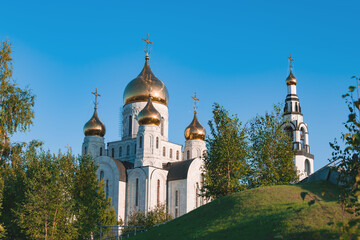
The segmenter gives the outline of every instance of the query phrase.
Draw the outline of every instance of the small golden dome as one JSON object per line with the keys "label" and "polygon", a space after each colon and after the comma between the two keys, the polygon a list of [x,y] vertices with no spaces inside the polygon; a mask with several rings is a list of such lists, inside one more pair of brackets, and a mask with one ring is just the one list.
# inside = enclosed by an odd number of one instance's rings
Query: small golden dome
{"label": "small golden dome", "polygon": [[106,131],[105,126],[100,120],[97,114],[97,111],[95,107],[94,113],[90,120],[85,124],[83,129],[84,131],[85,136],[95,136],[102,137],[105,135]]}
{"label": "small golden dome", "polygon": [[199,122],[196,115],[196,111],[194,114],[194,117],[192,121],[189,126],[185,129],[185,139],[188,140],[205,140],[206,133],[205,129]]}
{"label": "small golden dome", "polygon": [[289,85],[295,85],[297,84],[297,80],[293,74],[291,70],[290,73],[286,80],[286,84]]}
{"label": "small golden dome", "polygon": [[148,100],[147,104],[139,113],[137,117],[137,118],[139,125],[154,125],[159,126],[161,121],[161,117],[160,113],[156,110],[152,103],[152,97],[150,96],[148,96]]}
{"label": "small golden dome", "polygon": [[147,55],[145,59],[145,64],[140,74],[127,85],[125,89],[123,97],[124,105],[131,103],[138,102],[145,102],[148,100],[149,90],[150,88],[150,93],[152,97],[152,101],[154,102],[163,104],[167,106],[169,99],[168,91],[164,83],[160,80],[153,74],[151,69],[149,65],[149,58]]}

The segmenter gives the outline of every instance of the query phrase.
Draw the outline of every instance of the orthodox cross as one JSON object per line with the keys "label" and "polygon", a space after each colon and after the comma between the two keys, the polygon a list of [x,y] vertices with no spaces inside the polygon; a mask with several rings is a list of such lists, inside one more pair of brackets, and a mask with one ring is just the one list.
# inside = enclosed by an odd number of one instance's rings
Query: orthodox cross
{"label": "orthodox cross", "polygon": [[201,100],[196,97],[196,91],[194,94],[194,98],[193,96],[190,98],[194,99],[194,113],[196,113],[197,108],[196,104],[198,103],[196,102]]}
{"label": "orthodox cross", "polygon": [[292,65],[294,61],[294,60],[291,55],[290,53],[290,57],[287,58],[290,60],[290,71],[292,71],[293,65]]}
{"label": "orthodox cross", "polygon": [[98,101],[97,103],[97,97],[101,97],[101,95],[97,93],[97,87],[94,93],[93,91],[92,94],[96,95],[95,96],[95,100],[94,105],[95,103],[95,109],[97,109],[97,105]]}
{"label": "orthodox cross", "polygon": [[68,143],[65,147],[67,149],[67,153],[68,155],[71,148]]}
{"label": "orthodox cross", "polygon": [[147,34],[147,38],[146,39],[142,38],[142,40],[146,42],[146,51],[145,52],[147,57],[149,53],[149,47],[148,49],[149,45],[149,44],[153,44],[154,43],[150,41],[149,38],[149,34]]}

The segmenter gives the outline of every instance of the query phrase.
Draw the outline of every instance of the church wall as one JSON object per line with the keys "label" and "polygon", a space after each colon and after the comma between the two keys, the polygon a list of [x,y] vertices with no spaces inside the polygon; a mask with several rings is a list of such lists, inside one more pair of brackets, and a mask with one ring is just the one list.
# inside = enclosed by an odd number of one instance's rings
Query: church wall
{"label": "church wall", "polygon": [[[127,186],[126,215],[128,216],[130,215],[132,211],[137,210],[144,211],[146,210],[147,192],[147,183],[148,185],[147,176],[147,170],[145,169],[139,168],[136,168],[132,169],[128,169],[127,172],[128,176],[127,181]],[[138,189],[136,192],[136,179],[138,179]],[[137,202],[136,199],[136,194],[137,196]]]}
{"label": "church wall", "polygon": [[[110,142],[108,144],[108,156],[112,157],[112,149],[114,149],[114,158],[121,161],[125,161],[134,162],[135,158],[136,158],[136,154],[139,149],[138,143],[137,145],[136,143],[136,139],[127,139],[129,140]],[[135,143],[137,148],[135,152],[135,150]],[[127,150],[128,149],[129,146],[129,155]],[[121,148],[121,156],[120,153],[120,146]]]}
{"label": "church wall", "polygon": [[311,175],[314,171],[314,166],[313,159],[305,156],[303,155],[296,155],[295,158],[295,164],[298,171],[299,178],[299,182],[300,181],[308,176],[305,172],[305,160],[308,159],[310,163],[310,173]]}
{"label": "church wall", "polygon": [[[125,195],[125,189],[120,188],[119,181],[119,176],[118,169],[113,159],[110,158],[106,156],[102,156],[95,158],[95,162],[99,165],[97,172],[98,179],[100,179],[101,172],[103,172],[104,187],[105,195],[108,190],[108,197],[111,197],[112,206],[113,206],[116,213],[118,217],[120,216],[121,218],[122,210],[122,204],[123,200],[120,198]],[[124,192],[120,192],[121,189]]]}
{"label": "church wall", "polygon": [[[170,214],[174,217],[178,217],[186,213],[187,211],[187,182],[186,178],[181,180],[169,181],[168,184],[168,210]],[[178,206],[176,206],[176,191],[178,191]],[[176,215],[176,208],[178,212],[178,215]]]}
{"label": "church wall", "polygon": [[82,148],[82,154],[89,154],[94,158],[100,156],[100,148],[102,148],[102,155],[104,156],[106,155],[106,151],[103,137],[93,136],[86,136],[84,139],[83,145]]}
{"label": "church wall", "polygon": [[[168,171],[161,169],[154,168],[150,167],[149,169],[150,175],[150,184],[149,199],[149,203],[148,208],[149,210],[153,209],[157,204],[158,206],[158,201],[159,199],[159,204],[166,204],[166,187],[167,183],[166,182]],[[159,181],[159,189],[158,186],[158,179]]]}
{"label": "church wall", "polygon": [[186,203],[187,201],[186,207],[187,207],[186,211],[189,212],[203,204],[203,201],[201,197],[196,195],[200,194],[200,191],[202,183],[201,168],[204,163],[203,162],[200,158],[196,158],[191,164],[188,170],[187,183],[187,190]]}

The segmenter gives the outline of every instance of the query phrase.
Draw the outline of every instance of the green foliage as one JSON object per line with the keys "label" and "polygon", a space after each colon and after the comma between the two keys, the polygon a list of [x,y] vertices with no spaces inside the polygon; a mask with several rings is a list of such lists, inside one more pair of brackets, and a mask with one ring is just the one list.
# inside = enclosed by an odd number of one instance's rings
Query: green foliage
{"label": "green foliage", "polygon": [[78,157],[77,167],[75,177],[74,193],[75,207],[75,216],[74,224],[78,230],[79,235],[79,239],[89,239],[89,237],[94,230],[100,226],[109,226],[116,225],[117,220],[114,208],[111,205],[111,198],[106,199],[103,189],[104,183],[102,179],[99,183],[96,175],[97,168],[96,164],[89,155],[88,155]]}
{"label": "green foliage", "polygon": [[236,116],[229,116],[229,113],[222,107],[219,104],[215,103],[213,107],[213,120],[209,121],[211,133],[206,140],[208,150],[205,159],[205,169],[204,176],[205,178],[202,191],[206,197],[216,198],[234,193],[235,192],[245,189],[246,187],[243,181],[247,173],[248,166],[246,160],[248,151],[247,146],[246,129]]}
{"label": "green foliage", "polygon": [[76,232],[75,228],[71,223],[73,216],[72,211],[74,203],[71,191],[73,187],[74,162],[71,155],[64,155],[60,154],[56,156],[49,153],[42,152],[27,163],[25,200],[17,214],[17,219],[21,227],[30,239],[74,239]]}
{"label": "green foliage", "polygon": [[146,214],[142,211],[138,210],[131,212],[127,225],[131,226],[135,226],[139,227],[143,229],[147,229],[158,224],[168,221],[172,219],[171,215],[167,213],[165,204],[160,204],[155,207],[155,208],[151,210]]}
{"label": "green foliage", "polygon": [[[334,225],[327,225],[328,217],[332,217],[334,212],[337,217],[335,221],[341,220],[341,208],[337,202],[338,187],[328,182],[313,182],[304,184],[268,186],[245,190],[231,195],[219,198],[163,225],[151,229],[146,232],[138,234],[130,239],[160,239],[165,240],[169,239],[173,240],[184,239],[245,239],[253,240],[256,239],[273,239],[277,236],[281,239],[337,239],[337,227]],[[321,200],[322,207],[318,204],[314,204],[309,207],[307,202],[313,199],[312,196]],[[309,194],[304,196],[304,200],[300,197],[301,192],[308,192]],[[324,189],[331,193],[322,195]],[[349,219],[349,214],[345,214],[345,219]],[[294,211],[288,211],[290,206]]]}
{"label": "green foliage", "polygon": [[267,186],[272,185],[287,184],[295,182],[298,179],[296,170],[293,159],[295,155],[295,152],[292,148],[292,140],[281,127],[284,122],[280,105],[274,105],[273,111],[262,116],[257,116],[250,122],[249,137],[251,143],[250,160],[251,171],[249,175],[249,187]]}
{"label": "green foliage", "polygon": [[12,77],[12,68],[11,45],[8,41],[4,41],[0,50],[0,120],[0,136],[1,150],[8,140],[8,137],[17,131],[26,131],[32,123],[32,120],[34,116],[34,97],[29,89],[22,89],[18,87],[15,81]]}
{"label": "green foliage", "polygon": [[[359,199],[360,191],[360,130],[359,132],[360,124],[360,109],[359,78],[354,76],[352,77],[356,82],[356,86],[350,86],[348,93],[344,94],[343,97],[344,98],[349,110],[348,119],[344,124],[347,132],[342,134],[341,139],[345,145],[345,149],[341,148],[336,139],[330,145],[333,149],[332,157],[331,161],[338,161],[339,163],[336,170],[340,172],[339,180],[341,184],[341,189],[339,201],[342,206],[343,214],[346,212],[350,213],[354,215],[354,219],[347,221],[343,220],[337,223],[341,234],[340,239],[351,239],[356,237],[359,238],[360,234],[360,219],[359,221],[360,207]],[[355,92],[357,96],[353,96]]]}

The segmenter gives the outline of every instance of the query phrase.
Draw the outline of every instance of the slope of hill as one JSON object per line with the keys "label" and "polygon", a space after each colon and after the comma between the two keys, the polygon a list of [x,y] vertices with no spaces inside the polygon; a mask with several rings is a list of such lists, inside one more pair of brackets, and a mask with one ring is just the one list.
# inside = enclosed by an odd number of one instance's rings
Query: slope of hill
{"label": "slope of hill", "polygon": [[[341,208],[336,202],[338,194],[338,190],[336,186],[326,182],[314,182],[296,185],[287,185],[266,187],[248,190],[218,199],[168,223],[151,229],[144,233],[139,234],[131,239],[248,239],[335,239],[338,229],[335,225],[328,225],[332,218],[336,222],[341,220],[342,214]],[[316,197],[321,201],[312,204],[308,203]],[[322,191],[328,191],[322,196]],[[303,201],[302,197],[306,197]]]}

